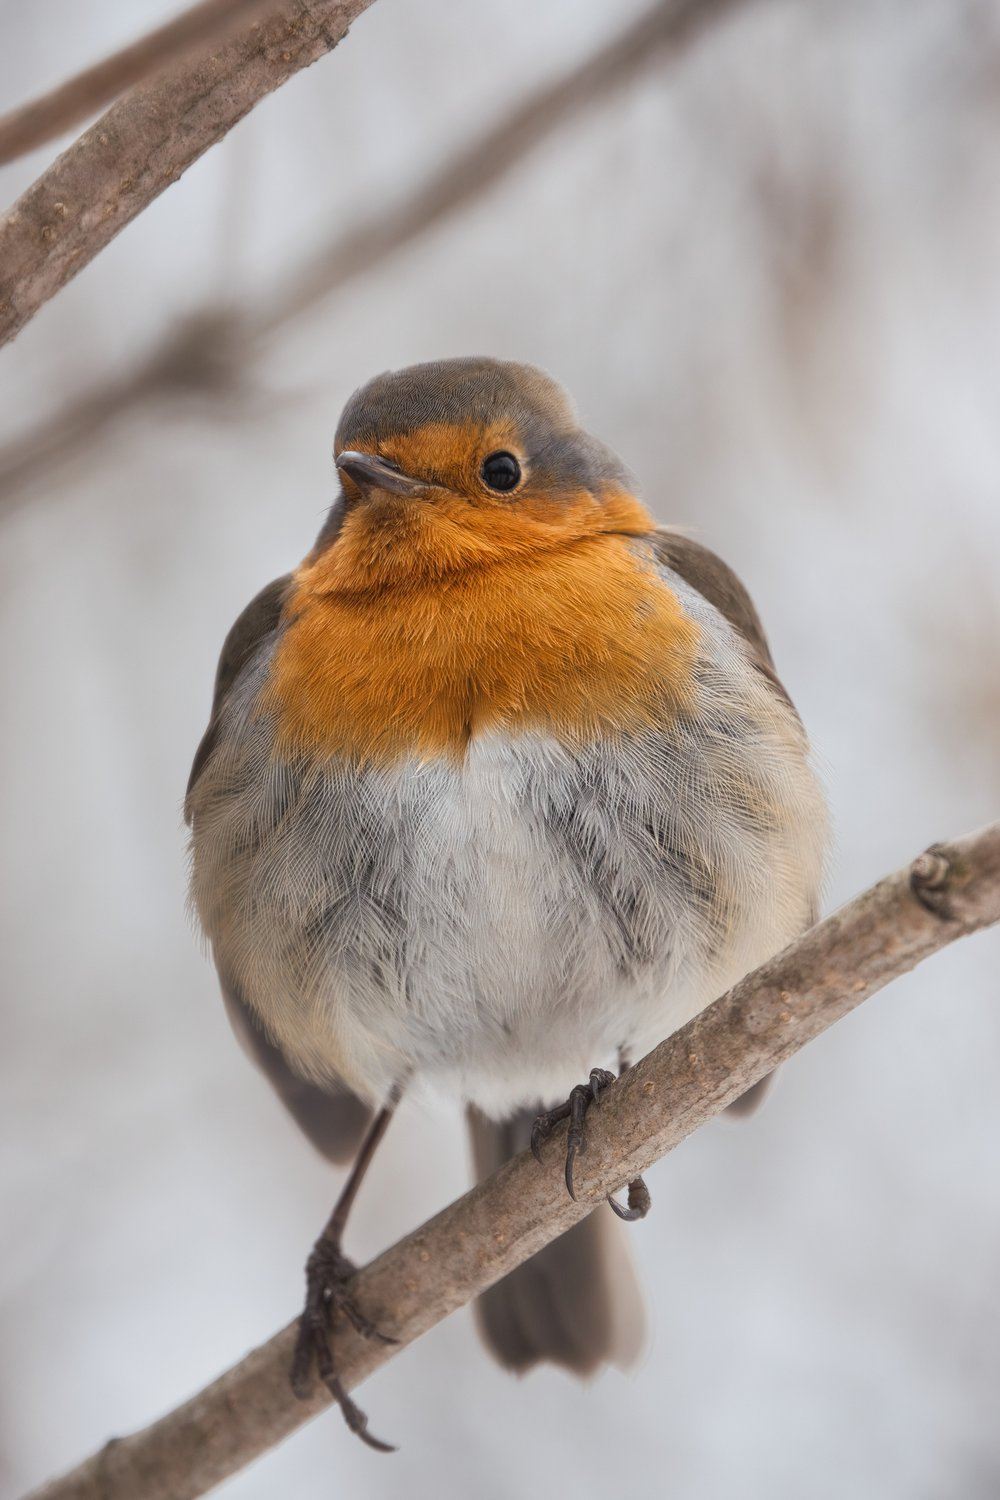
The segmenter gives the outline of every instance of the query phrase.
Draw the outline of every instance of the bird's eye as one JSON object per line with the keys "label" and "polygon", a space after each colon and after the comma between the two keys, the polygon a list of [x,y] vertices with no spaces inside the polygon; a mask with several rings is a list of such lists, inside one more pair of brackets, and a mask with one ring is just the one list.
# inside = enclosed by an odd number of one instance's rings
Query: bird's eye
{"label": "bird's eye", "polygon": [[500,451],[489,454],[483,461],[480,472],[484,483],[491,489],[501,492],[509,492],[516,488],[521,478],[521,467],[514,455],[506,451]]}

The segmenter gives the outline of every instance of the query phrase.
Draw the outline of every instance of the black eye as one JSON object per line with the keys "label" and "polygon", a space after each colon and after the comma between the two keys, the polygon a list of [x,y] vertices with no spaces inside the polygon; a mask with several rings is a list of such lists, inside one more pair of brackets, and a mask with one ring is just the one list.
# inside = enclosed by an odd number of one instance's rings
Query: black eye
{"label": "black eye", "polygon": [[508,492],[516,488],[521,478],[521,468],[515,456],[506,451],[498,451],[487,456],[483,461],[480,472],[484,483],[491,489],[501,492]]}

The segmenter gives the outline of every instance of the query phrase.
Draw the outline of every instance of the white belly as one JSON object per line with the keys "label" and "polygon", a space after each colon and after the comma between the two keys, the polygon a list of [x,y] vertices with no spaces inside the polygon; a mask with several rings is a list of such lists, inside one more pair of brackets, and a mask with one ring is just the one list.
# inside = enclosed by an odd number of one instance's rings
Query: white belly
{"label": "white belly", "polygon": [[825,812],[796,719],[738,653],[725,662],[733,690],[713,696],[714,709],[614,746],[569,749],[543,733],[511,738],[497,731],[473,740],[461,765],[410,761],[386,770],[357,770],[334,764],[282,768],[271,759],[267,722],[244,717],[208,774],[194,852],[194,895],[219,967],[260,1015],[292,1062],[313,1077],[335,1074],[371,1100],[381,1099],[398,1078],[420,1078],[454,1087],[492,1114],[559,1098],[595,1065],[613,1063],[620,1046],[636,1057],[686,1021],[739,976],[785,944],[809,922],[818,896],[826,831]]}

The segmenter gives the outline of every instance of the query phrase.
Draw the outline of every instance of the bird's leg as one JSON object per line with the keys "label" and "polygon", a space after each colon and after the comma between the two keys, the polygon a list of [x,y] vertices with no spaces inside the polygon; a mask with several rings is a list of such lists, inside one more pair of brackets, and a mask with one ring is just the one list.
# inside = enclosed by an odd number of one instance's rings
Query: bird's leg
{"label": "bird's leg", "polygon": [[353,1401],[337,1375],[330,1340],[334,1314],[341,1313],[362,1337],[391,1345],[397,1341],[381,1332],[357,1305],[349,1285],[357,1267],[342,1253],[341,1244],[347,1217],[376,1150],[393,1116],[401,1091],[397,1086],[368,1129],[346,1182],[327,1223],[316,1242],[306,1265],[307,1292],[289,1377],[294,1393],[302,1400],[312,1393],[312,1365],[340,1408],[349,1428],[371,1447],[382,1452],[395,1451],[393,1447],[368,1434],[368,1418]]}
{"label": "bird's leg", "polygon": [[[538,1116],[533,1125],[530,1145],[536,1159],[540,1159],[541,1144],[561,1120],[569,1119],[565,1172],[566,1187],[571,1197],[575,1199],[573,1172],[576,1157],[585,1148],[584,1125],[586,1113],[609,1085],[615,1081],[615,1074],[603,1069],[592,1069],[588,1083],[575,1086],[566,1102]],[[614,1211],[620,1218],[631,1221],[646,1217],[652,1200],[643,1180],[640,1176],[628,1184],[628,1207],[621,1207],[609,1193],[607,1200]],[[624,1073],[630,1065],[625,1049],[619,1049],[619,1073]]]}

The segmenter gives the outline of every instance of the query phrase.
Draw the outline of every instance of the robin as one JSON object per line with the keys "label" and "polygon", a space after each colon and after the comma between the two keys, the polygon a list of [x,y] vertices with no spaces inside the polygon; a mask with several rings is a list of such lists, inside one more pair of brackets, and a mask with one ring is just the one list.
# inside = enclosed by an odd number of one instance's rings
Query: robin
{"label": "robin", "polygon": [[[380,374],[348,400],[334,442],[341,491],[304,563],[262,590],[239,617],[223,645],[210,723],[195,756],[187,796],[194,904],[210,943],[232,1025],[308,1137],[330,1160],[355,1164],[307,1267],[307,1294],[291,1381],[300,1395],[309,1391],[313,1364],[363,1440],[384,1449],[338,1380],[328,1337],[335,1310],[368,1337],[384,1337],[351,1298],[341,1239],[348,1210],[398,1099],[416,1079],[452,1089],[467,1103],[476,1167],[482,1176],[569,1116],[566,1179],[570,1192],[588,1104],[614,1076],[811,924],[816,911],[827,839],[826,814],[801,723],[776,674],[754,605],[731,569],[693,539],[655,525],[618,457],[579,427],[564,392],[542,372],[525,365],[466,357]],[[480,1331],[501,1362],[518,1371],[548,1359],[583,1374],[635,1353],[637,1292],[613,1238],[614,1220],[599,1210],[480,1298]],[[649,1201],[638,1179],[619,1215],[640,1218]]]}

